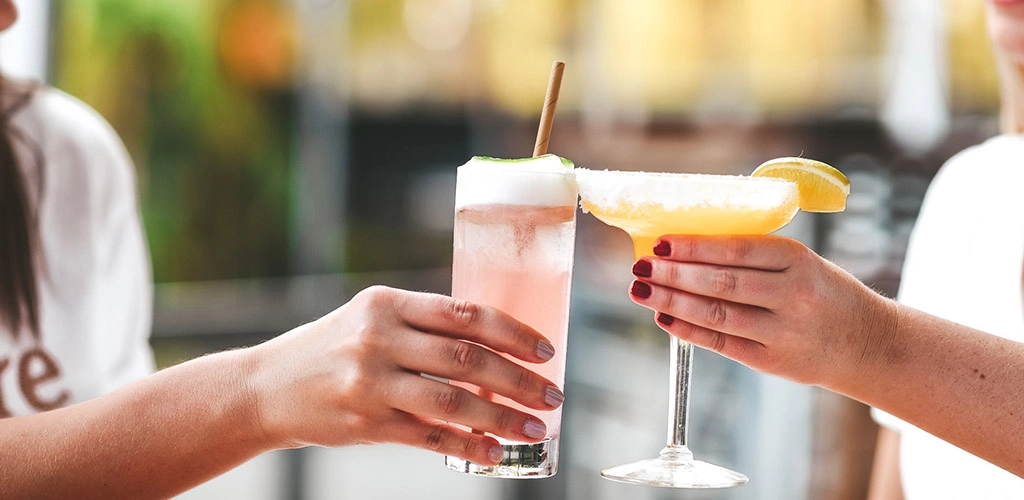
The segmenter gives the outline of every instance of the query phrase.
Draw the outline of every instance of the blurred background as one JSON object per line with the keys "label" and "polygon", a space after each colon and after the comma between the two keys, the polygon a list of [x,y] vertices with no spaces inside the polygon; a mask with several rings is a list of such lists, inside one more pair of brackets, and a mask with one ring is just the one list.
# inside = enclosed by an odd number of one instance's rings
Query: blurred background
{"label": "blurred background", "polygon": [[[449,293],[455,169],[472,155],[529,157],[550,67],[555,58],[567,62],[550,150],[585,167],[745,174],[772,157],[801,155],[829,162],[848,174],[854,186],[846,213],[824,216],[801,215],[783,234],[799,238],[885,294],[894,295],[909,232],[931,175],[951,154],[997,133],[997,87],[979,0],[311,0],[20,0],[21,21],[0,39],[0,65],[12,75],[39,79],[87,101],[113,124],[135,159],[156,287],[153,345],[161,367],[229,346],[251,345],[328,312],[370,283]],[[181,498],[324,499],[460,498],[489,499],[857,499],[865,496],[876,429],[863,405],[823,391],[766,377],[703,350],[696,354],[690,440],[697,457],[747,473],[749,485],[725,491],[670,491],[613,484],[598,477],[602,467],[653,456],[665,442],[668,339],[626,295],[632,259],[628,237],[580,214],[560,473],[550,480],[504,481],[467,477],[446,471],[439,455],[391,446],[279,452],[263,456]]]}

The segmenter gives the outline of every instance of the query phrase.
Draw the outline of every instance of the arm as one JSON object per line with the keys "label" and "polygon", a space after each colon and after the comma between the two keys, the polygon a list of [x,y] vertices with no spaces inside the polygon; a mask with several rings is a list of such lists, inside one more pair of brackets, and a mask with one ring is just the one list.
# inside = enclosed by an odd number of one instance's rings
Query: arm
{"label": "arm", "polygon": [[1024,478],[1024,371],[1024,345],[916,311],[879,296],[843,270],[819,257],[797,241],[773,236],[715,237],[672,236],[663,238],[669,248],[662,247],[663,258],[646,259],[651,269],[639,264],[639,278],[650,287],[645,298],[633,293],[633,301],[660,312],[657,323],[670,333],[762,371],[830,389],[886,411]]}
{"label": "arm", "polygon": [[170,368],[108,395],[73,406],[39,414],[0,421],[0,461],[4,479],[0,483],[0,496],[8,498],[39,496],[93,498],[112,497],[152,498],[169,497],[231,468],[262,452],[274,449],[275,443],[260,432],[250,390],[245,386],[254,366],[248,352],[238,351],[208,356]]}
{"label": "arm", "polygon": [[531,408],[549,410],[561,404],[562,394],[552,383],[477,344],[538,364],[550,358],[551,347],[539,333],[498,311],[442,296],[374,287],[357,295],[351,302],[320,319],[255,347],[210,355],[169,368],[105,396],[52,412],[0,421],[0,497],[159,498],[176,494],[266,451],[314,444],[328,446],[394,442],[424,448],[486,464],[498,463],[501,450],[495,438],[472,433],[448,423],[455,422],[517,441],[536,442],[538,437],[525,435],[533,416],[479,398],[471,392],[424,377],[420,373],[469,382],[511,398]]}
{"label": "arm", "polygon": [[882,426],[879,430],[867,500],[903,500],[899,463],[900,435],[898,431]]}

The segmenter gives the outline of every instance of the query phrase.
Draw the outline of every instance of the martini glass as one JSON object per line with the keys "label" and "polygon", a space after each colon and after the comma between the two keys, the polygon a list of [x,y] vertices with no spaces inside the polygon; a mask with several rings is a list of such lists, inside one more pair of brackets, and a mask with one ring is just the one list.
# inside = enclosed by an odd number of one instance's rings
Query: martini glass
{"label": "martini glass", "polygon": [[[660,236],[668,234],[768,234],[789,223],[798,210],[798,186],[788,181],[762,177],[620,171],[599,171],[576,168],[582,209],[607,224],[622,229],[632,237],[635,259],[653,255],[653,245]],[[692,345],[671,335],[671,375],[670,384],[668,442],[657,457],[604,469],[601,473],[606,479],[641,485],[680,488],[722,488],[743,485],[749,480],[746,476],[719,466],[696,460],[687,446],[687,430],[692,354]]]}

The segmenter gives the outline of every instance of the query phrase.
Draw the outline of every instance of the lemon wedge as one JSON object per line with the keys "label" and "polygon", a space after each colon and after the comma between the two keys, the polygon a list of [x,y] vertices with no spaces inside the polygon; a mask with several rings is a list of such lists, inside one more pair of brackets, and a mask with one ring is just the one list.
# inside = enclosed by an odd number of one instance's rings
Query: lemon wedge
{"label": "lemon wedge", "polygon": [[837,169],[825,163],[811,159],[795,157],[783,157],[770,160],[757,167],[752,173],[751,177],[768,177],[786,180],[796,184],[799,192],[799,209],[808,212],[840,212],[845,210],[846,200],[850,192],[850,183],[847,177]]}

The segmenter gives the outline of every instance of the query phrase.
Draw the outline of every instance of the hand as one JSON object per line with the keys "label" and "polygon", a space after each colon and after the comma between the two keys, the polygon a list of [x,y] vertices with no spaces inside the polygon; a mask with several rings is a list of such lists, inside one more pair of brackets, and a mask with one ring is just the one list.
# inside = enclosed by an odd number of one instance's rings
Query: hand
{"label": "hand", "polygon": [[632,284],[630,295],[634,302],[657,311],[656,323],[672,335],[740,362],[756,370],[782,376],[794,381],[825,386],[849,382],[866,363],[882,363],[886,347],[895,332],[895,304],[872,291],[847,272],[820,257],[796,240],[772,236],[674,236],[662,236],[656,249],[659,257],[640,259],[632,268],[638,279]]}
{"label": "hand", "polygon": [[361,291],[350,302],[317,321],[298,328],[261,345],[253,385],[259,418],[266,433],[285,447],[313,444],[325,446],[394,442],[456,456],[484,465],[500,462],[502,450],[494,438],[472,433],[446,422],[457,423],[516,441],[535,442],[544,437],[544,423],[528,414],[483,399],[464,389],[428,378],[421,374],[471,383],[538,410],[551,410],[561,405],[563,394],[553,383],[480,345],[536,364],[549,360],[554,350],[542,335],[498,310],[439,295],[404,291],[377,286]]}

